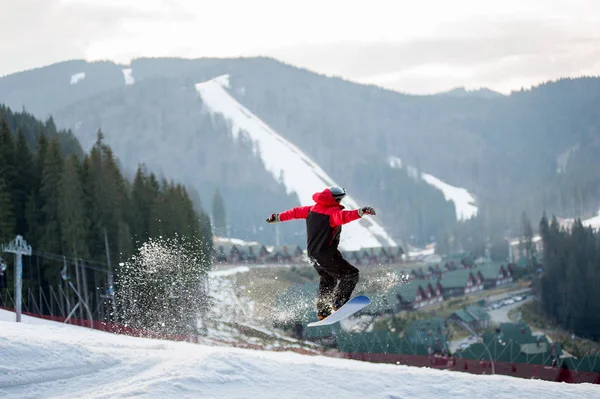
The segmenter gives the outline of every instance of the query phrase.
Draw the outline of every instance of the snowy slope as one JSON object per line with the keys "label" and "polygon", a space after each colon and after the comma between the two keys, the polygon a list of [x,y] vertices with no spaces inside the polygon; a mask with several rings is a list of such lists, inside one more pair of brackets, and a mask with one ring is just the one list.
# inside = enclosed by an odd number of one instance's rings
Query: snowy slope
{"label": "snowy slope", "polygon": [[[451,200],[455,205],[457,220],[467,220],[477,215],[478,210],[474,196],[465,189],[463,188],[453,186],[432,175],[424,173],[420,173],[420,178],[431,185],[442,191],[446,200]],[[390,157],[388,161],[391,168],[399,168],[407,170],[410,176],[418,179],[419,173],[413,166],[405,165],[401,159],[397,157]]]}
{"label": "snowy slope", "polygon": [[597,215],[597,216],[591,218],[583,221],[582,222],[583,225],[586,226],[592,227],[594,229],[600,229],[600,209]]}
{"label": "snowy slope", "polygon": [[[337,185],[330,176],[298,148],[269,127],[264,122],[235,100],[226,90],[229,86],[229,75],[224,75],[209,81],[197,84],[196,89],[211,112],[221,114],[231,122],[233,137],[237,139],[242,132],[246,132],[254,143],[255,153],[261,157],[267,170],[272,174],[275,179],[282,177],[288,193],[296,193],[301,205],[313,205],[312,195],[328,186]],[[340,247],[345,250],[358,250],[365,247],[396,246],[396,244],[381,226],[371,218],[364,218],[359,222],[351,223],[345,226]],[[343,202],[350,210],[360,206],[348,195]]]}
{"label": "snowy slope", "polygon": [[78,83],[85,78],[85,72],[81,72],[72,75],[70,80],[70,84],[73,85]]}
{"label": "snowy slope", "polygon": [[450,185],[435,177],[426,173],[422,173],[421,178],[429,184],[439,189],[444,195],[446,200],[450,200],[454,202],[458,220],[467,220],[477,215],[478,209],[475,205],[475,199],[466,189]]}
{"label": "snowy slope", "polygon": [[[28,324],[0,321],[0,396],[5,399],[48,398],[201,398],[205,399],[254,398],[389,398],[507,398],[587,398],[598,397],[598,387],[590,384],[564,384],[499,376],[479,376],[470,374],[363,362],[291,353],[266,352],[128,337],[50,322]],[[5,319],[13,314],[0,310],[0,320]]]}
{"label": "snowy slope", "polygon": [[124,76],[125,84],[127,85],[131,85],[135,83],[135,78],[133,77],[133,73],[131,68],[125,68],[121,70]]}

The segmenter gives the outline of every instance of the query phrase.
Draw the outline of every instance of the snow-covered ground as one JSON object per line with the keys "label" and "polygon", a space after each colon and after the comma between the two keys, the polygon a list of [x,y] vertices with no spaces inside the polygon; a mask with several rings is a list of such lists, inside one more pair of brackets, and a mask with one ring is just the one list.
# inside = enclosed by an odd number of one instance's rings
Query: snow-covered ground
{"label": "snow-covered ground", "polygon": [[[282,178],[288,192],[297,194],[300,204],[305,205],[313,205],[312,195],[328,186],[338,185],[332,178],[307,155],[268,126],[259,118],[234,99],[227,90],[229,86],[229,75],[225,75],[196,85],[196,89],[202,98],[205,105],[211,112],[221,114],[231,123],[233,137],[237,139],[242,132],[246,133],[253,142],[256,155],[261,157],[267,169],[276,180]],[[396,246],[396,244],[386,232],[383,227],[372,218],[366,217],[359,222],[351,223],[345,226],[340,245],[343,250],[356,250],[367,247]],[[354,209],[360,206],[348,195],[342,203],[350,209]]]}
{"label": "snow-covered ground", "polygon": [[252,241],[246,241],[241,239],[215,236],[213,238],[213,242],[215,245],[222,244],[228,244],[240,246],[245,246],[260,245],[260,243]]}
{"label": "snow-covered ground", "polygon": [[85,72],[82,72],[71,75],[70,84],[73,85],[78,83],[85,78],[86,75]]}
{"label": "snow-covered ground", "polygon": [[[429,184],[440,190],[444,195],[446,200],[452,201],[455,205],[457,220],[466,220],[476,216],[478,212],[478,208],[474,196],[465,189],[460,187],[453,186],[432,175],[425,173],[421,173],[420,178]],[[419,177],[419,173],[416,168],[409,165],[405,165],[401,159],[397,157],[390,157],[388,161],[391,168],[399,168],[407,170],[410,176],[417,178]]]}
{"label": "snow-covered ground", "polygon": [[0,397],[7,399],[46,398],[217,398],[341,398],[462,398],[587,398],[598,397],[598,387],[590,384],[565,384],[500,376],[479,376],[471,374],[364,362],[284,352],[268,352],[121,336],[58,323],[24,317],[24,323],[13,323],[13,313],[0,310]]}
{"label": "snow-covered ground", "polygon": [[582,224],[585,226],[589,226],[593,228],[594,229],[600,229],[600,209],[597,215],[597,216],[591,218],[586,220],[582,221]]}

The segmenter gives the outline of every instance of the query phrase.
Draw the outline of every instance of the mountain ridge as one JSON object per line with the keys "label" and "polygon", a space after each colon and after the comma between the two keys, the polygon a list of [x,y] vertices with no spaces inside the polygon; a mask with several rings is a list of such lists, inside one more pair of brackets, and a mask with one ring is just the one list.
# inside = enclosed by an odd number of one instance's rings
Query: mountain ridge
{"label": "mountain ridge", "polygon": [[[415,235],[422,244],[456,225],[455,209],[437,189],[414,181],[403,170],[391,170],[386,158],[393,155],[451,185],[464,188],[477,197],[481,217],[501,221],[502,229],[517,225],[521,211],[530,212],[535,219],[544,209],[567,217],[597,210],[600,195],[593,188],[600,178],[595,171],[600,121],[594,110],[600,102],[600,79],[587,77],[561,79],[499,97],[414,96],[318,74],[265,57],[231,59],[141,58],[128,65],[135,83],[126,86],[122,65],[105,63],[90,71],[75,63],[58,75],[42,69],[12,85],[18,92],[2,90],[9,84],[0,77],[0,102],[32,105],[40,114],[53,114],[60,125],[72,129],[85,147],[100,127],[109,140],[119,142],[117,155],[127,164],[140,161],[184,175],[198,187],[204,204],[218,185],[223,185],[237,237],[275,241],[275,236],[258,223],[260,214],[298,204],[252,155],[251,142],[232,143],[226,121],[200,111],[202,102],[193,85],[229,73],[232,97],[305,153],[337,181],[350,188],[360,202],[381,208],[382,222],[396,240]],[[567,161],[566,169],[557,175],[557,157],[578,143],[581,149]],[[285,227],[281,240],[303,243],[301,226]],[[246,204],[238,201],[243,186],[258,198]],[[75,85],[68,84],[73,73],[86,72],[85,78]],[[235,208],[252,207],[252,217]],[[213,153],[200,149],[204,144],[214,146]],[[259,190],[268,186],[271,197]],[[217,160],[214,152],[224,154]]]}

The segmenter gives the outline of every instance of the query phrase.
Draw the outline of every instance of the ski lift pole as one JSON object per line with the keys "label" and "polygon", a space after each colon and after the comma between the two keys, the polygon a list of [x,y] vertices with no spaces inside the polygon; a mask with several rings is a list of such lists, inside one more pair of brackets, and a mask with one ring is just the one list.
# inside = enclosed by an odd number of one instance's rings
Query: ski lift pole
{"label": "ski lift pole", "polygon": [[21,322],[22,292],[22,271],[23,267],[22,262],[22,255],[31,256],[31,245],[30,247],[20,234],[13,241],[8,244],[2,246],[2,252],[15,253],[15,304],[16,322]]}

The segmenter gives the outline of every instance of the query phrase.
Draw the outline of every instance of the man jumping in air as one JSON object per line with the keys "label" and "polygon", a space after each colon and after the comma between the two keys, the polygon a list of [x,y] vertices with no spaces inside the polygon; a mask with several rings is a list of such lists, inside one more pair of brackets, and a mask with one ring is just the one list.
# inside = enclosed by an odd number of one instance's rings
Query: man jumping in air
{"label": "man jumping in air", "polygon": [[358,219],[365,215],[376,215],[375,210],[371,207],[365,207],[355,210],[345,210],[340,201],[346,196],[346,189],[338,187],[329,187],[323,191],[314,194],[312,198],[317,204],[310,206],[297,207],[281,213],[274,213],[267,219],[267,223],[274,223],[297,219],[306,219],[307,233],[307,247],[308,257],[320,276],[320,282],[317,299],[317,316],[321,320],[327,317],[346,303],[349,299],[359,279],[359,270],[344,259],[338,249],[340,240],[341,226]]}

